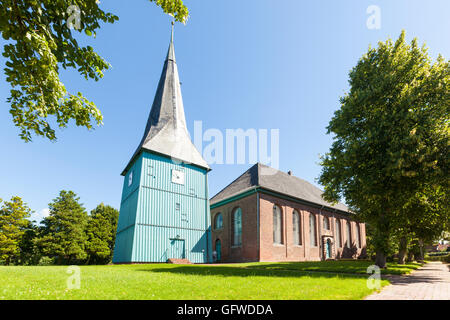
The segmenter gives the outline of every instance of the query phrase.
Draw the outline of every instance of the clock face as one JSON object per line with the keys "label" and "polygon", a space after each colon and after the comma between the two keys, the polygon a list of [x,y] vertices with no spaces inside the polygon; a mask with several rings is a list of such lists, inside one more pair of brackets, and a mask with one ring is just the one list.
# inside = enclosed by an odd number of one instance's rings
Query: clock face
{"label": "clock face", "polygon": [[172,182],[175,183],[179,184],[184,185],[185,181],[185,179],[184,172],[173,169],[172,170]]}

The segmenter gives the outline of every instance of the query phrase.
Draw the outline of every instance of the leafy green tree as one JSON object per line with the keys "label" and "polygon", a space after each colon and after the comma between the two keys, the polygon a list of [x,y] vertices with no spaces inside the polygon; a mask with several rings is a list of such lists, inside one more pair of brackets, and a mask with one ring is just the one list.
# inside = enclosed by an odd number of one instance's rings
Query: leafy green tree
{"label": "leafy green tree", "polygon": [[88,255],[88,263],[101,264],[109,263],[112,259],[115,242],[119,211],[108,205],[102,203],[92,210],[89,218],[87,228],[87,241],[86,248]]}
{"label": "leafy green tree", "polygon": [[350,92],[341,98],[341,108],[336,111],[327,129],[329,134],[334,134],[332,148],[322,159],[322,170],[319,181],[325,187],[324,198],[330,201],[337,201],[343,197],[351,209],[364,221],[371,224],[375,230],[373,237],[373,242],[376,249],[376,264],[381,267],[385,267],[386,255],[389,251],[390,237],[408,213],[401,210],[426,184],[448,186],[449,150],[449,120],[450,88],[449,63],[441,56],[433,63],[425,47],[419,47],[415,38],[409,46],[405,40],[405,32],[402,32],[398,40],[394,43],[390,40],[379,43],[377,48],[370,48],[351,71],[349,75]]}
{"label": "leafy green tree", "polygon": [[407,257],[408,250],[408,246],[410,242],[412,234],[406,234],[404,233],[400,238],[398,248],[399,246],[398,259],[398,264],[404,264]]}
{"label": "leafy green tree", "polygon": [[42,222],[43,226],[42,234],[40,238],[36,239],[36,243],[44,255],[52,257],[58,257],[58,263],[68,263],[84,260],[87,256],[85,249],[87,237],[85,232],[88,220],[88,216],[84,207],[79,202],[79,197],[72,191],[64,191],[64,189],[54,201],[49,204],[50,214],[48,217],[44,218]]}
{"label": "leafy green tree", "polygon": [[[26,218],[30,216],[32,212],[30,208],[24,203],[20,197],[15,196],[11,198],[11,201],[5,201],[0,209],[0,260],[3,260],[7,266],[8,265],[16,260],[20,254],[20,244],[29,222]],[[2,201],[0,198],[0,204]]]}
{"label": "leafy green tree", "polygon": [[[110,65],[89,46],[80,46],[76,38],[77,34],[84,33],[89,36],[94,36],[101,23],[114,23],[119,17],[100,9],[98,0],[1,0],[0,5],[0,32],[7,42],[4,47],[3,56],[7,59],[5,71],[6,79],[11,85],[10,97],[6,100],[12,105],[10,111],[14,123],[20,130],[20,137],[26,141],[32,140],[32,133],[52,140],[56,139],[55,131],[49,123],[49,116],[53,116],[58,127],[66,127],[71,119],[75,124],[90,129],[96,124],[102,124],[102,116],[100,110],[80,92],[72,94],[67,91],[59,76],[60,69],[74,68],[86,79],[99,80]],[[188,16],[188,11],[181,0],[149,0],[163,9],[164,12],[174,16],[175,20],[185,22]]]}
{"label": "leafy green tree", "polygon": [[418,191],[405,206],[405,213],[406,219],[401,219],[401,223],[409,229],[414,238],[417,238],[417,242],[419,250],[418,260],[424,260],[424,244],[433,242],[440,239],[442,233],[450,230],[450,215],[449,190],[439,186],[426,185],[423,190]]}
{"label": "leafy green tree", "polygon": [[37,265],[41,257],[40,251],[39,250],[35,243],[35,239],[39,238],[40,227],[35,225],[32,221],[27,221],[26,225],[24,228],[24,233],[19,244],[20,252],[18,260],[18,264],[23,265]]}
{"label": "leafy green tree", "polygon": [[[372,259],[372,260],[376,258],[377,249],[375,246],[375,239],[376,229],[369,224],[366,224],[366,249],[368,258]],[[399,249],[399,239],[396,233],[390,236],[390,237],[386,246],[388,249],[386,253],[386,261],[393,261],[395,255]],[[388,260],[391,258],[393,260]]]}

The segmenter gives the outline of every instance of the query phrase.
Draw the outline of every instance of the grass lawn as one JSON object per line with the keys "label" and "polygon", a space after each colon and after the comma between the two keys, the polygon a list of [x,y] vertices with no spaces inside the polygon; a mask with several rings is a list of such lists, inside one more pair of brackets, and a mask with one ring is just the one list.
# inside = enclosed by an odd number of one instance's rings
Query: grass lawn
{"label": "grass lawn", "polygon": [[[342,271],[347,267],[357,273],[364,273],[370,263],[363,261],[332,262],[284,263],[261,263],[214,265],[180,265],[158,264],[134,265],[81,266],[81,288],[68,290],[66,284],[68,275],[66,266],[20,266],[0,267],[0,299],[174,299],[178,300],[193,299],[311,299],[361,299],[374,291],[366,287],[367,275],[337,274],[329,273],[335,271]],[[391,272],[405,271],[403,267],[392,266]],[[387,281],[383,280],[381,285],[388,285]],[[306,269],[315,270],[315,272],[310,272]],[[322,274],[319,270],[327,271]]]}

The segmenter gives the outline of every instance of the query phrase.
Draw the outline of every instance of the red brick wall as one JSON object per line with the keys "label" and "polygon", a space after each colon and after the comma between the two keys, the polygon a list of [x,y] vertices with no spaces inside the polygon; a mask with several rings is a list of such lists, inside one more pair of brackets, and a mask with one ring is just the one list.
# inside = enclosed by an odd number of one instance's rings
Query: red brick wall
{"label": "red brick wall", "polygon": [[[260,257],[261,261],[312,261],[325,259],[325,242],[328,238],[332,239],[332,258],[357,258],[362,254],[366,245],[365,232],[365,225],[350,220],[348,216],[299,204],[295,202],[260,193],[260,211],[261,221],[260,228],[261,236]],[[273,204],[279,205],[282,210],[284,230],[284,240],[283,245],[273,245]],[[292,216],[295,208],[300,213],[302,229],[302,245],[298,246],[293,243],[293,235]],[[310,216],[312,213],[315,217],[317,246],[311,246],[310,231]],[[338,218],[341,223],[341,247],[336,247],[335,234],[335,222]],[[350,248],[345,248],[346,234],[346,225],[347,221],[351,221],[351,237],[352,243]],[[361,247],[356,242],[356,228],[359,224],[360,230]],[[328,217],[329,221],[329,230],[325,229],[324,224],[324,217]]]}
{"label": "red brick wall", "polygon": [[[215,245],[216,239],[220,239],[222,248],[221,251],[221,262],[239,262],[258,261],[257,224],[257,197],[255,193],[246,197],[213,209],[211,209],[212,232],[213,250],[215,249]],[[233,246],[233,232],[232,215],[236,207],[240,207],[242,211],[242,245],[237,247]],[[220,212],[223,216],[223,228],[219,230],[215,230],[214,221],[215,215]]]}
{"label": "red brick wall", "polygon": [[[251,195],[233,202],[211,210],[213,250],[216,239],[220,239],[222,244],[222,262],[271,261],[317,261],[325,259],[325,240],[332,239],[332,258],[356,258],[364,252],[366,244],[365,233],[365,225],[350,220],[348,216],[299,204],[295,202],[279,198],[259,192],[260,215],[259,220],[259,235],[258,237],[257,194]],[[232,247],[232,213],[236,207],[242,208],[242,246]],[[283,238],[282,244],[273,244],[273,208],[274,204],[278,205],[282,212]],[[301,245],[294,244],[293,225],[293,210],[299,211],[301,224]],[[310,214],[315,216],[317,246],[310,246]],[[341,226],[341,247],[337,246],[335,238],[335,220],[340,219]],[[214,230],[214,221],[215,215],[220,212],[223,216],[223,228],[219,230]],[[351,222],[351,237],[352,243],[350,248],[346,248],[346,226],[347,221]],[[356,242],[356,228],[358,224],[360,228],[361,249]],[[323,219],[326,215],[329,220],[329,230],[325,229]]]}
{"label": "red brick wall", "polygon": [[[319,251],[319,247],[310,247],[309,226],[309,212],[318,213],[313,209],[288,201],[264,194],[260,194],[260,230],[261,234],[260,257],[260,261],[303,261],[320,260]],[[283,223],[283,234],[284,238],[283,245],[279,245],[273,244],[273,208],[274,204],[278,205],[282,209]],[[293,244],[293,232],[292,217],[294,208],[300,213],[301,229],[301,246]],[[318,222],[316,217],[316,236],[318,236]]]}

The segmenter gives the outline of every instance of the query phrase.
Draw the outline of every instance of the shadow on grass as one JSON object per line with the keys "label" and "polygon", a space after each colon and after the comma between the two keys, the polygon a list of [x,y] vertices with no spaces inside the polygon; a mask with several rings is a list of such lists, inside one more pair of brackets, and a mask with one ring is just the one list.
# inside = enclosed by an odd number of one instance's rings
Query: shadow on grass
{"label": "shadow on grass", "polygon": [[278,277],[282,278],[303,277],[332,278],[367,278],[363,275],[353,274],[345,274],[333,272],[326,272],[297,270],[281,269],[276,270],[272,269],[262,269],[251,267],[216,266],[195,266],[182,265],[164,268],[139,269],[138,271],[162,273],[167,273],[191,275],[213,276],[234,277],[252,277],[256,276],[267,277]]}
{"label": "shadow on grass", "polygon": [[367,267],[371,264],[370,263],[362,265],[350,265],[350,263],[340,262],[326,261],[328,262],[295,262],[279,263],[254,265],[250,265],[245,268],[252,269],[275,270],[301,271],[318,272],[325,272],[357,274],[366,274]]}
{"label": "shadow on grass", "polygon": [[[329,272],[349,274],[358,274],[363,275],[367,274],[367,268],[375,263],[374,262],[368,261],[324,261],[320,262],[296,262],[265,264],[261,264],[249,265],[248,268],[279,270],[313,271],[316,272]],[[420,267],[422,264],[397,265],[389,262],[387,269],[381,269],[381,274],[396,274],[398,275],[405,274]]]}
{"label": "shadow on grass", "polygon": [[[325,277],[329,278],[336,277],[362,277],[367,278],[370,274],[367,273],[367,268],[374,263],[370,261],[322,261],[320,262],[289,262],[228,264],[209,266],[211,265],[168,265],[158,268],[140,269],[138,271],[176,273],[183,274],[206,275],[233,276],[239,276],[243,277],[252,276],[295,277],[307,276],[312,277]],[[409,273],[422,265],[418,263],[411,263],[408,265],[399,265],[392,263],[388,263],[388,269],[381,270],[383,276],[394,275],[400,275]]]}

